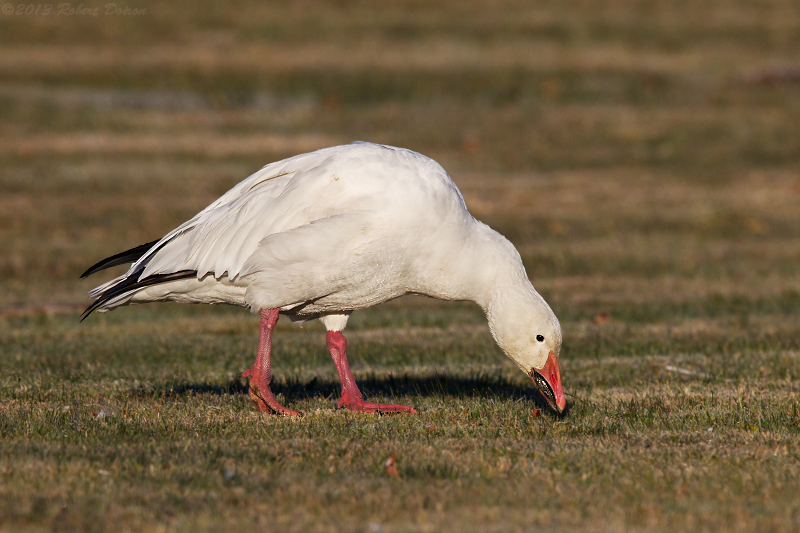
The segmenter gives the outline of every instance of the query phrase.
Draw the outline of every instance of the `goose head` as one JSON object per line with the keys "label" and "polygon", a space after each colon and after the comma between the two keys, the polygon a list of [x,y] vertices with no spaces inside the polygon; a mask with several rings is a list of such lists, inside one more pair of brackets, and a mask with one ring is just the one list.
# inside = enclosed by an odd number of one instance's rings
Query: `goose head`
{"label": "goose head", "polygon": [[561,380],[559,358],[562,342],[561,328],[558,319],[544,299],[538,294],[526,278],[515,290],[505,290],[497,292],[486,310],[491,332],[500,347],[532,380],[534,384],[554,410],[560,414],[566,406]]}

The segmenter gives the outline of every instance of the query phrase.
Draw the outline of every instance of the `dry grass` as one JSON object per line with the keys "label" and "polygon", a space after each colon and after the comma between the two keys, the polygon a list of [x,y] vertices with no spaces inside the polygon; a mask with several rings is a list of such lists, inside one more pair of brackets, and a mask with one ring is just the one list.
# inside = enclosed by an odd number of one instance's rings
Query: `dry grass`
{"label": "dry grass", "polygon": [[[214,530],[246,527],[282,531],[527,531],[533,527],[585,531],[796,531],[800,526],[800,413],[800,165],[800,110],[797,79],[800,13],[793,2],[665,2],[325,3],[152,4],[143,17],[0,16],[0,530]],[[319,324],[277,326],[277,390],[289,406],[309,412],[301,421],[264,417],[254,411],[238,373],[249,365],[256,343],[257,319],[239,310],[170,306],[131,308],[76,323],[86,290],[100,281],[75,278],[99,258],[161,236],[265,163],[303,151],[359,139],[404,146],[438,159],[458,183],[473,214],[508,236],[520,250],[534,284],[550,301],[564,326],[563,376],[572,410],[562,419],[550,415],[524,376],[499,353],[476,306],[407,298],[355,314],[348,327],[354,372],[370,397],[414,403],[420,416],[361,417],[332,410],[339,391]],[[399,477],[387,475],[382,464],[395,453]]]}

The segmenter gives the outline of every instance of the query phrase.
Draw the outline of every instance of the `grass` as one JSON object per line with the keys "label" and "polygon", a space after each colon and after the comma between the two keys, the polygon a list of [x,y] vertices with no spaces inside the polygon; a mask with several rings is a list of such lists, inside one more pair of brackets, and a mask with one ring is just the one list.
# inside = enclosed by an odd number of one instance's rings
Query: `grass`
{"label": "grass", "polygon": [[[800,11],[788,0],[686,3],[666,0],[653,3],[589,2],[422,3],[152,4],[144,17],[0,16],[0,531],[211,530],[246,527],[280,531],[526,531],[537,527],[570,531],[796,531],[800,526],[800,269],[800,139],[797,73]],[[519,249],[534,284],[550,302],[563,325],[562,373],[570,407],[565,417],[552,415],[525,376],[501,355],[476,305],[407,297],[353,315],[347,330],[354,373],[370,399],[414,404],[419,416],[363,416],[334,410],[339,389],[320,323],[277,325],[275,391],[287,406],[308,412],[299,420],[263,416],[252,408],[240,372],[251,364],[257,341],[257,318],[240,309],[166,305],[127,308],[78,323],[86,291],[101,279],[76,280],[97,259],[163,235],[265,163],[300,152],[357,139],[407,146],[433,157],[451,173],[473,214],[510,238]],[[399,476],[389,475],[382,465],[394,453]]]}
{"label": "grass", "polygon": [[[406,530],[509,530],[549,524],[571,529],[783,529],[795,524],[800,424],[797,348],[782,345],[798,337],[798,325],[773,314],[752,316],[734,340],[725,336],[743,325],[740,319],[683,319],[680,309],[658,321],[594,324],[584,320],[565,322],[569,335],[564,367],[572,409],[564,419],[532,411],[543,404],[520,373],[502,358],[472,306],[417,301],[364,312],[349,335],[360,382],[370,397],[414,403],[420,416],[373,417],[334,411],[337,382],[322,341],[322,327],[280,325],[276,334],[279,376],[276,390],[290,406],[308,411],[301,421],[262,416],[253,409],[238,374],[248,363],[256,338],[254,317],[234,310],[133,308],[78,327],[75,314],[10,318],[4,336],[2,499],[0,510],[9,529],[31,525],[82,530],[120,522],[135,530],[158,523],[169,529],[216,529],[227,523],[295,530],[384,528]],[[392,453],[397,455],[400,478],[387,477],[381,465]],[[777,329],[764,335],[762,321]]]}

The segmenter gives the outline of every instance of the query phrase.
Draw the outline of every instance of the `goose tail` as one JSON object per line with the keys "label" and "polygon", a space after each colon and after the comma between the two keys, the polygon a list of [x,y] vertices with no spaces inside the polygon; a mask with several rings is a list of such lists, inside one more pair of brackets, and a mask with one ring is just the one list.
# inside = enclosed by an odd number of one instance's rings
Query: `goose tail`
{"label": "goose tail", "polygon": [[[132,295],[142,289],[156,285],[193,277],[197,275],[196,270],[181,270],[176,272],[155,274],[141,278],[147,264],[157,250],[165,243],[161,240],[144,244],[104,259],[88,269],[81,275],[81,279],[108,268],[127,263],[135,263],[133,268],[125,274],[95,288],[89,292],[89,297],[96,299],[82,314],[80,321],[84,320],[94,311],[105,312],[128,301]],[[139,261],[146,256],[145,260]]]}

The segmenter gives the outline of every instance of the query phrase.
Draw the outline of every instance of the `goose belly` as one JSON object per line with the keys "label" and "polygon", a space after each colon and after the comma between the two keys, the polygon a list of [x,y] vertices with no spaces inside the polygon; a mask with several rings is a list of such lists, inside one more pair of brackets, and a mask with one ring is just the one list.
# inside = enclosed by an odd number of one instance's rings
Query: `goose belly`
{"label": "goose belly", "polygon": [[282,311],[301,317],[312,317],[322,314],[338,313],[368,308],[406,294],[406,290],[400,287],[370,287],[364,286],[357,289],[348,290],[329,295],[316,300],[282,307]]}

